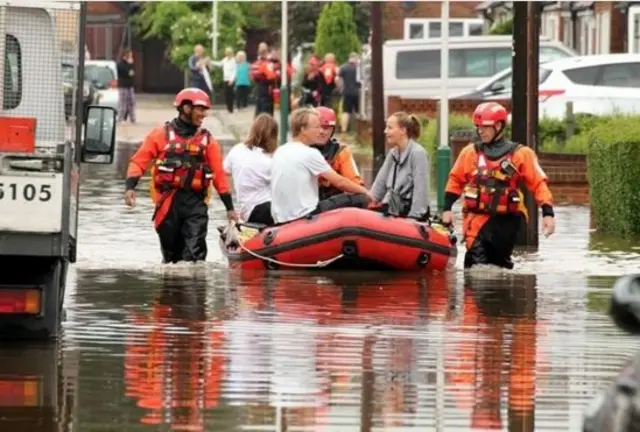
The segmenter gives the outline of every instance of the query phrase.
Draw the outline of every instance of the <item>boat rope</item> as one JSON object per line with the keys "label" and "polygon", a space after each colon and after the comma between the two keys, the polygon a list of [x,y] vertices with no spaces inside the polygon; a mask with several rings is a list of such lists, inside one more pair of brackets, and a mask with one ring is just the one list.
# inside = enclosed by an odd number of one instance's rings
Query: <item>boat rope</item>
{"label": "boat rope", "polygon": [[338,260],[344,256],[342,253],[332,258],[322,261],[318,261],[314,264],[288,263],[283,262],[269,257],[263,256],[247,248],[239,241],[240,248],[244,251],[248,253],[256,258],[269,262],[282,266],[300,268],[320,268],[325,267]]}

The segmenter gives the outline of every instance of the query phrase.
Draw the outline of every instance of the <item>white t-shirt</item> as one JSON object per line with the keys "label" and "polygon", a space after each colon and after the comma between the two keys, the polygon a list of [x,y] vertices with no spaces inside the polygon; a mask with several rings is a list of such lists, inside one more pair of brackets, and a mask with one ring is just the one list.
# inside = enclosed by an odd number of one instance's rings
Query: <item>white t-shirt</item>
{"label": "white t-shirt", "polygon": [[240,217],[246,221],[249,217],[255,206],[271,200],[271,187],[270,189],[271,176],[272,158],[261,149],[256,147],[250,149],[243,143],[239,143],[232,148],[224,160],[223,167],[226,173],[232,176],[233,180],[233,185],[236,197],[240,205]]}
{"label": "white t-shirt", "polygon": [[292,142],[281,146],[277,149],[273,156],[271,190],[272,196],[271,213],[275,223],[283,223],[303,217],[315,210],[319,202],[319,193],[318,176],[332,169],[318,150],[298,142]]}

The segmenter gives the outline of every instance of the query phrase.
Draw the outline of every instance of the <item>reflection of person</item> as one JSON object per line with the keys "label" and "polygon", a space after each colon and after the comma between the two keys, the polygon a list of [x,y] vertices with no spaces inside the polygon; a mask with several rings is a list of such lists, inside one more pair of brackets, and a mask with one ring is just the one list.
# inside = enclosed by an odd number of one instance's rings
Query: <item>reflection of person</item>
{"label": "reflection of person", "polygon": [[201,125],[211,104],[208,95],[199,89],[187,88],[176,94],[174,105],[178,111],[178,117],[162,126],[154,129],[148,134],[142,145],[132,157],[127,173],[125,203],[133,207],[136,201],[135,188],[139,180],[155,159],[155,163],[152,173],[152,197],[157,207],[153,216],[154,226],[159,236],[164,262],[195,261],[205,261],[207,254],[206,238],[209,220],[207,204],[211,185],[215,187],[226,209],[228,220],[237,220],[226,176],[222,166],[222,155],[220,147],[211,134]]}
{"label": "reflection of person", "polygon": [[[165,285],[158,299],[153,301],[150,313],[134,315],[133,321],[146,330],[127,341],[125,351],[125,374],[126,396],[135,399],[144,416],[140,419],[140,423],[162,429],[161,425],[166,425],[172,430],[204,430],[204,410],[215,408],[219,403],[224,363],[224,335],[220,324],[216,323],[207,331],[205,291],[193,289],[199,284],[190,279],[171,279],[165,281]],[[185,328],[185,332],[170,332],[169,328]]]}
{"label": "reflection of person", "polygon": [[555,223],[551,192],[547,184],[548,179],[538,162],[535,152],[528,147],[513,142],[503,137],[508,115],[505,108],[496,102],[486,102],[479,105],[473,113],[473,121],[478,130],[481,141],[467,145],[460,153],[449,175],[446,191],[442,221],[446,224],[453,223],[452,206],[458,198],[463,197],[463,229],[467,250],[463,267],[468,268],[478,264],[490,264],[509,269],[514,267],[511,257],[523,217],[527,220],[528,216],[520,186],[521,181],[532,192],[537,203],[542,209],[544,233],[547,237],[555,231]]}
{"label": "reflection of person", "polygon": [[[537,350],[536,293],[536,277],[529,275],[513,275],[511,279],[488,279],[466,275],[465,280],[465,294],[462,311],[462,329],[467,329],[451,356],[456,365],[453,369],[458,370],[450,378],[456,389],[454,394],[457,405],[464,409],[471,409],[471,428],[486,430],[504,430],[533,431],[536,387],[535,380]],[[505,369],[507,363],[508,409],[508,426],[504,428],[502,414],[502,392]],[[464,395],[464,388],[470,386],[472,394]]]}

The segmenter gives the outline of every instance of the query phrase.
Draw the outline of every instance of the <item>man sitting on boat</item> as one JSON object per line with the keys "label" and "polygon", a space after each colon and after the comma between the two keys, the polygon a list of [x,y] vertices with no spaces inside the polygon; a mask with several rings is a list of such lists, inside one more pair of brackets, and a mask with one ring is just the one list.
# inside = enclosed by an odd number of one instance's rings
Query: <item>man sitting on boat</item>
{"label": "man sitting on boat", "polygon": [[412,218],[421,221],[426,221],[429,216],[429,175],[430,171],[428,156],[424,148],[416,142],[420,135],[420,122],[415,116],[402,112],[396,112],[389,117],[386,124],[385,133],[387,144],[393,147],[388,152],[384,162],[374,181],[371,191],[377,209],[393,216]]}
{"label": "man sitting on boat", "polygon": [[[319,143],[312,146],[320,151],[324,158],[337,173],[353,182],[365,186],[361,177],[351,151],[348,146],[340,143],[335,139],[334,135],[336,123],[336,115],[333,109],[322,106],[315,109],[318,111],[322,130]],[[334,187],[326,180],[321,178],[320,183],[319,199],[323,200],[343,192]],[[359,195],[361,201],[362,207],[365,207],[367,202],[366,196]]]}
{"label": "man sitting on boat", "polygon": [[[292,141],[278,148],[273,157],[271,186],[272,196],[271,213],[276,224],[281,224],[308,216],[339,208],[359,206],[358,197],[350,194],[365,194],[370,201],[371,196],[368,190],[362,186],[336,173],[318,151],[310,146],[319,142],[322,131],[319,113],[313,108],[299,108],[292,112],[290,121],[291,125]],[[319,201],[319,177],[326,179],[329,183],[341,191],[351,193],[335,195],[325,200]]]}
{"label": "man sitting on boat", "polygon": [[246,222],[270,225],[274,223],[271,213],[271,174],[272,156],[278,145],[278,124],[272,116],[266,113],[262,113],[257,116],[252,125],[248,136],[245,142],[236,144],[230,151],[224,160],[223,165],[225,172],[232,177],[236,196],[240,204],[240,217]]}

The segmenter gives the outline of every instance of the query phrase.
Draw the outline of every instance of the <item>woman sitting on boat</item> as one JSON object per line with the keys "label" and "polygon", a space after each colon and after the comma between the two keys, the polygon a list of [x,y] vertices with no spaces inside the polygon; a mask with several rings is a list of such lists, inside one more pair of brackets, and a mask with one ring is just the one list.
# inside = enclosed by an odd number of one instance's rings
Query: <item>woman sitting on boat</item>
{"label": "woman sitting on boat", "polygon": [[236,144],[229,152],[223,163],[224,170],[227,174],[232,176],[234,190],[240,205],[240,216],[242,220],[249,222],[270,225],[275,224],[271,215],[271,176],[272,156],[278,145],[278,125],[271,115],[264,113],[257,116],[253,123],[248,136],[244,143]]}
{"label": "woman sitting on boat", "polygon": [[424,148],[416,142],[420,135],[420,122],[414,115],[410,115],[405,112],[396,112],[389,117],[386,124],[385,133],[387,142],[392,148],[388,152],[385,160],[375,179],[371,191],[377,209],[393,216],[413,218],[424,222],[429,216],[429,163],[428,156]]}

